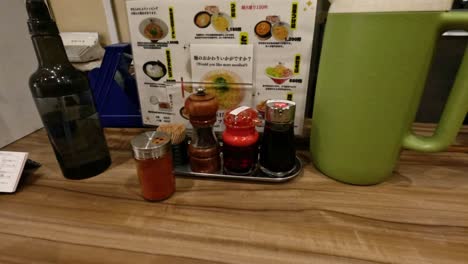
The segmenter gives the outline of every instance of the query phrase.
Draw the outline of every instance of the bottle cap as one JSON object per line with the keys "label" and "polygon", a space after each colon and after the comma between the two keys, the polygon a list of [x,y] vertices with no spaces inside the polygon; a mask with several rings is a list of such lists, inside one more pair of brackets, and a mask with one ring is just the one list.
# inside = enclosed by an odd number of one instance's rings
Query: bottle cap
{"label": "bottle cap", "polygon": [[266,116],[265,120],[268,122],[276,123],[289,124],[294,123],[296,103],[288,100],[268,100],[266,103]]}
{"label": "bottle cap", "polygon": [[59,34],[59,31],[55,22],[50,15],[49,9],[44,0],[26,0],[26,7],[29,18],[28,21],[28,25],[29,31],[31,35],[52,35]]}
{"label": "bottle cap", "polygon": [[170,151],[171,147],[171,139],[169,135],[163,132],[158,132],[155,131],[151,132],[145,132],[135,137],[131,141],[131,143],[134,154],[135,159],[140,160],[153,159],[162,157]]}

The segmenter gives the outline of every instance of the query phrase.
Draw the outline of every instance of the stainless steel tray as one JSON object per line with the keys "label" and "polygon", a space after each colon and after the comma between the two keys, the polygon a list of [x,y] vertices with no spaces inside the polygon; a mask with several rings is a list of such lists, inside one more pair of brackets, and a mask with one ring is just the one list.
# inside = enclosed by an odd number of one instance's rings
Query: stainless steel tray
{"label": "stainless steel tray", "polygon": [[303,162],[296,156],[296,167],[294,171],[287,175],[283,177],[278,177],[270,176],[264,173],[258,169],[251,175],[241,176],[243,175],[234,175],[219,173],[202,173],[192,172],[188,164],[174,167],[174,171],[175,175],[180,176],[189,177],[208,178],[212,178],[234,180],[251,181],[279,183],[288,181],[298,176],[302,173],[303,169]]}

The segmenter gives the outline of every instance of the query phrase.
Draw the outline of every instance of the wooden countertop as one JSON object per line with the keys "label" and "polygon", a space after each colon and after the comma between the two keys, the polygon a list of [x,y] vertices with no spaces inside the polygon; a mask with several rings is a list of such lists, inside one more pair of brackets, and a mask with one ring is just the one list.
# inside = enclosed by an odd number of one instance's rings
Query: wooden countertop
{"label": "wooden countertop", "polygon": [[[0,263],[40,263],[47,262],[70,263],[385,263],[468,263],[468,128],[463,128],[455,145],[446,152],[435,154],[422,154],[410,151],[404,151],[398,168],[393,177],[383,184],[367,187],[352,186],[339,183],[320,174],[309,161],[302,176],[285,184],[267,184],[183,178],[177,178],[177,191],[173,197],[161,203],[146,202],[140,196],[139,185],[128,142],[138,131],[130,129],[110,129],[106,131],[113,158],[113,166],[100,176],[80,181],[67,180],[62,177],[44,130],[36,132],[5,148],[5,150],[30,152],[30,157],[44,165],[25,178],[16,194],[0,194]],[[419,125],[416,130],[429,134],[432,127]]]}

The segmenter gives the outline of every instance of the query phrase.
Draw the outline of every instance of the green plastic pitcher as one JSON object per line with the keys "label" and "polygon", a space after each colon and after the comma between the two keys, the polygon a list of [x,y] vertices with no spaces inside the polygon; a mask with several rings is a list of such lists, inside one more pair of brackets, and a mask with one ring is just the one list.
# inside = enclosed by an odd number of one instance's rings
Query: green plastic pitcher
{"label": "green plastic pitcher", "polygon": [[443,32],[450,30],[463,29],[468,31],[468,13],[460,11],[449,12],[453,0],[431,0],[423,1],[401,0],[382,0],[366,1],[332,0],[330,11],[326,26],[319,71],[312,123],[310,150],[314,164],[324,174],[339,181],[359,185],[368,185],[380,183],[392,174],[402,147],[423,152],[434,152],[444,150],[453,142],[468,110],[468,56],[465,55],[435,134],[429,138],[413,134],[411,129],[424,88],[437,40]]}

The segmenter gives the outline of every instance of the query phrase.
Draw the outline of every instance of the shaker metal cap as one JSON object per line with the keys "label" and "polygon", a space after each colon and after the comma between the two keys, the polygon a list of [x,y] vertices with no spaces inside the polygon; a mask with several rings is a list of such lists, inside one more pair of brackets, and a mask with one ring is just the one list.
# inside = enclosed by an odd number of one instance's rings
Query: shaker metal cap
{"label": "shaker metal cap", "polygon": [[295,102],[287,100],[268,100],[266,103],[266,108],[265,112],[266,112],[265,120],[269,122],[278,123],[292,123],[294,122],[296,106]]}
{"label": "shaker metal cap", "polygon": [[140,160],[160,158],[170,151],[171,147],[171,137],[167,133],[154,131],[149,131],[141,134],[135,137],[131,141],[131,143],[134,154],[135,159]]}

